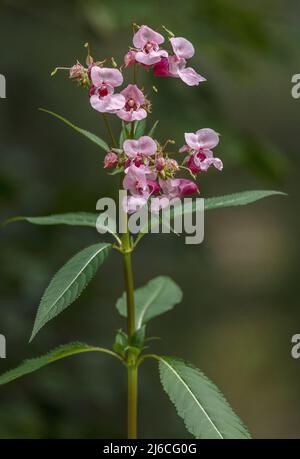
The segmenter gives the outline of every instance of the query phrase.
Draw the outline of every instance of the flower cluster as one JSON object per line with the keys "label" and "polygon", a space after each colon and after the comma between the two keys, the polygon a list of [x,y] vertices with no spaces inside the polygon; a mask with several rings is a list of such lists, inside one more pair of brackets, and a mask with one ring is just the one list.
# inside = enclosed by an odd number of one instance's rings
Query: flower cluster
{"label": "flower cluster", "polygon": [[[95,62],[89,54],[86,68],[78,62],[70,69],[69,77],[89,90],[90,104],[97,112],[114,114],[124,122],[123,127],[130,123],[131,129],[126,130],[126,139],[118,149],[115,143],[105,157],[104,162],[104,168],[124,172],[123,187],[129,194],[125,204],[127,212],[132,213],[147,203],[152,196],[151,210],[155,212],[168,205],[170,199],[184,197],[200,191],[194,180],[198,173],[207,171],[211,165],[222,171],[223,165],[219,158],[215,158],[212,151],[219,143],[219,135],[212,129],[201,129],[194,133],[185,133],[185,143],[176,153],[181,157],[180,161],[173,159],[171,153],[166,151],[166,146],[173,141],[168,141],[163,145],[149,136],[143,135],[138,138],[135,137],[136,124],[147,117],[151,104],[137,84],[129,84],[119,92],[114,91],[124,83],[123,70],[133,66],[143,68],[147,70],[152,69],[154,76],[171,77],[180,79],[189,86],[199,85],[205,78],[200,75],[191,67],[187,66],[187,60],[193,57],[195,53],[193,45],[186,39],[182,37],[176,37],[168,31],[169,35],[170,49],[164,49],[165,38],[159,33],[144,25],[136,28],[133,38],[133,45],[126,54],[124,58],[124,65],[119,69],[112,58],[113,67],[104,67],[105,61]],[[176,176],[183,171],[187,171],[193,180]]]}

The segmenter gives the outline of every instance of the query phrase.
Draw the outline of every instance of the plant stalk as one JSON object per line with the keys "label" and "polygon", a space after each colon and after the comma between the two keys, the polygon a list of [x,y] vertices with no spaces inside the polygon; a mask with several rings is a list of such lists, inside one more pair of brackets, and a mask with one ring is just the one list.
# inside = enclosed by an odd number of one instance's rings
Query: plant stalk
{"label": "plant stalk", "polygon": [[[129,344],[136,330],[135,323],[134,283],[133,276],[131,254],[131,247],[130,234],[127,228],[127,232],[123,236],[124,275],[125,279],[127,306],[127,331]],[[129,349],[127,359],[128,383],[128,439],[137,439],[137,411],[138,389],[138,371],[135,353],[134,355]]]}

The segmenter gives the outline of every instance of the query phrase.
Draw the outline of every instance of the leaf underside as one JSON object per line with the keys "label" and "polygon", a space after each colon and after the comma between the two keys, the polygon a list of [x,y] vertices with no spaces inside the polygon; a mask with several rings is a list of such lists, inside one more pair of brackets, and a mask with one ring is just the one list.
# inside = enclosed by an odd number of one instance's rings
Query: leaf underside
{"label": "leaf underside", "polygon": [[31,341],[44,325],[59,314],[77,299],[96,273],[98,269],[107,256],[112,246],[106,243],[91,245],[78,253],[73,257],[59,270],[50,283],[45,292],[41,300],[37,313],[30,341]]}
{"label": "leaf underside", "polygon": [[1,375],[0,376],[0,385],[6,384],[27,374],[31,373],[49,364],[61,359],[77,354],[90,351],[109,352],[108,350],[93,346],[83,343],[75,342],[64,345],[58,347],[53,350],[42,356],[24,361],[21,365],[14,369],[8,371]]}
{"label": "leaf underside", "polygon": [[[182,292],[178,285],[170,278],[165,276],[160,276],[150,281],[148,284],[136,290],[134,294],[135,298],[136,312],[136,328],[138,329],[152,319],[170,310],[178,303],[182,300]],[[120,314],[125,317],[127,316],[126,299],[125,292],[117,302],[116,306]]]}
{"label": "leaf underside", "polygon": [[158,356],[161,382],[165,391],[175,406],[178,414],[183,419],[187,429],[195,438],[204,439],[246,439],[251,438],[248,431],[242,422],[232,409],[218,388],[198,369],[189,363],[177,358],[162,356]]}

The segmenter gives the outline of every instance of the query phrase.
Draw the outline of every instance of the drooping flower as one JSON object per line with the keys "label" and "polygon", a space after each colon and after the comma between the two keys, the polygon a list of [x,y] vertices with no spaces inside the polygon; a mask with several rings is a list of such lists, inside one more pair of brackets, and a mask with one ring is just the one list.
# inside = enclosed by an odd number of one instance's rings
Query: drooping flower
{"label": "drooping flower", "polygon": [[133,38],[133,42],[134,46],[137,50],[135,56],[135,60],[140,63],[144,65],[149,66],[153,65],[159,62],[162,57],[168,57],[167,51],[159,49],[160,44],[164,43],[164,37],[147,26],[143,25],[139,29],[135,34]]}
{"label": "drooping flower", "polygon": [[117,116],[123,120],[127,122],[131,122],[143,119],[147,117],[147,111],[142,107],[145,102],[145,97],[141,90],[135,85],[129,84],[121,93],[125,100],[124,106],[117,112]]}
{"label": "drooping flower", "polygon": [[198,188],[195,182],[191,180],[185,179],[172,179],[164,180],[160,179],[159,183],[163,191],[163,195],[170,199],[179,198],[183,198],[192,194],[198,192]]}
{"label": "drooping flower", "polygon": [[118,156],[115,152],[111,151],[107,153],[104,159],[104,168],[114,168],[117,166],[118,162]]}
{"label": "drooping flower", "polygon": [[104,68],[96,66],[92,66],[90,70],[90,76],[92,84],[90,91],[90,102],[92,107],[96,110],[100,112],[116,113],[116,112],[124,107],[125,103],[125,97],[121,94],[114,94],[114,88],[120,86],[123,82],[123,77],[121,73],[118,69],[108,68]]}
{"label": "drooping flower", "polygon": [[186,39],[182,37],[174,37],[170,39],[174,54],[166,58],[161,59],[161,61],[154,66],[154,76],[168,76],[172,77],[179,78],[183,81],[190,86],[199,85],[200,82],[206,81],[206,79],[197,73],[194,69],[190,67],[186,67],[187,62],[186,59],[192,58],[195,52],[193,45]]}
{"label": "drooping flower", "polygon": [[186,159],[189,169],[190,167],[191,172],[195,174],[201,171],[207,171],[211,164],[219,170],[222,170],[223,166],[222,162],[219,158],[215,158],[213,154],[212,149],[218,145],[219,141],[219,135],[213,130],[208,128],[204,128],[199,130],[195,133],[185,133],[186,144],[178,151],[183,152],[189,152],[189,155]]}

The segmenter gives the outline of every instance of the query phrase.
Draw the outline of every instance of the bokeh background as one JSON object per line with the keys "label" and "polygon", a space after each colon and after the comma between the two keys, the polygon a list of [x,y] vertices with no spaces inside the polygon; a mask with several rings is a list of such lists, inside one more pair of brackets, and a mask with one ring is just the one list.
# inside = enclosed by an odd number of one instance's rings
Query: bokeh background
{"label": "bokeh background", "polygon": [[[197,88],[189,88],[176,79],[144,79],[145,88],[157,85],[160,93],[148,92],[153,102],[152,122],[161,119],[157,134],[163,140],[172,137],[181,146],[184,132],[210,126],[222,134],[218,153],[225,165],[223,172],[212,171],[200,177],[201,196],[212,196],[250,189],[279,189],[288,192],[289,198],[271,198],[247,207],[214,211],[206,215],[205,242],[199,246],[186,246],[182,237],[166,236],[146,236],[133,257],[137,287],[159,274],[169,275],[182,286],[184,294],[183,304],[150,324],[149,333],[164,339],[153,343],[153,350],[178,355],[191,361],[216,382],[256,438],[300,438],[300,361],[291,358],[291,336],[300,331],[299,290],[299,130],[300,101],[291,97],[291,76],[299,72],[300,6],[297,0],[240,0],[107,1],[93,0],[57,1],[1,0],[0,8],[1,73],[7,77],[7,99],[0,99],[1,135],[0,202],[2,219],[16,215],[43,215],[68,211],[94,211],[97,198],[114,195],[119,178],[107,176],[102,169],[103,153],[95,146],[58,121],[39,111],[40,106],[61,113],[77,125],[105,137],[101,116],[91,109],[85,91],[70,82],[64,72],[51,79],[50,72],[58,65],[71,66],[77,58],[83,62],[85,57],[84,43],[88,41],[96,58],[114,56],[120,62],[131,41],[131,22],[158,27],[162,24],[193,42],[198,50],[193,65],[209,80]],[[82,298],[46,327],[30,346],[28,340],[39,300],[50,279],[60,266],[75,253],[100,238],[94,230],[74,227],[37,227],[24,223],[16,223],[1,229],[1,291],[0,330],[7,338],[7,360],[0,360],[1,372],[16,365],[24,358],[42,354],[56,345],[76,340],[107,346],[112,344],[116,330],[125,325],[113,306],[123,290],[121,260],[116,252],[111,255]],[[125,435],[126,409],[126,377],[124,369],[107,356],[81,355],[60,362],[0,389],[0,438],[119,438]],[[190,438],[160,386],[156,364],[149,362],[142,367],[140,381],[140,436],[146,438]]]}

